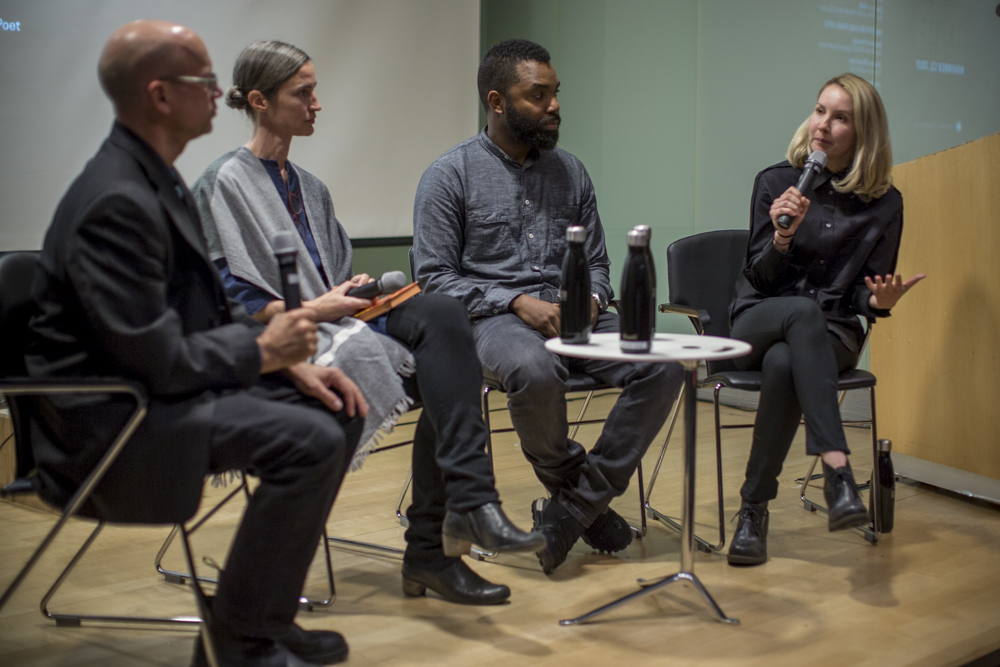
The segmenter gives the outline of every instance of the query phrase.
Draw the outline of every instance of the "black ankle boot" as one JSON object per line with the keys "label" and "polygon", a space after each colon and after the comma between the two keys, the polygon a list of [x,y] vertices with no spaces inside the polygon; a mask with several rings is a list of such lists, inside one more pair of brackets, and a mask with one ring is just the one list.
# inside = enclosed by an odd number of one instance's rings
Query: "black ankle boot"
{"label": "black ankle boot", "polygon": [[460,604],[479,605],[501,604],[510,597],[510,588],[504,585],[492,583],[482,578],[459,558],[449,558],[450,563],[442,568],[429,566],[404,560],[402,569],[403,591],[407,597],[423,597],[428,587],[446,600]]}
{"label": "black ankle boot", "polygon": [[532,508],[535,530],[543,533],[547,543],[536,554],[545,574],[550,574],[565,561],[570,550],[584,532],[584,526],[572,515],[563,506],[556,498],[549,499],[539,498],[533,503]]}
{"label": "black ankle boot", "polygon": [[490,552],[533,552],[545,545],[545,537],[537,532],[526,533],[515,526],[506,516],[501,509],[499,503],[488,503],[467,512],[461,513],[449,510],[446,514],[442,526],[444,554],[449,557],[456,557],[470,553],[472,543]]}
{"label": "black ankle boot", "polygon": [[825,479],[824,488],[824,495],[828,508],[829,528],[831,532],[865,525],[868,521],[868,513],[862,500],[849,463],[842,467],[834,469],[824,462],[823,469]]}
{"label": "black ankle boot", "polygon": [[596,518],[583,534],[582,538],[585,543],[593,549],[607,553],[613,553],[622,551],[632,542],[633,532],[627,521],[609,507],[605,512]]}
{"label": "black ankle boot", "polygon": [[763,564],[767,559],[766,541],[769,521],[769,514],[766,503],[760,504],[751,504],[744,500],[738,515],[739,519],[736,530],[733,536],[727,559],[730,564],[747,565],[754,565]]}

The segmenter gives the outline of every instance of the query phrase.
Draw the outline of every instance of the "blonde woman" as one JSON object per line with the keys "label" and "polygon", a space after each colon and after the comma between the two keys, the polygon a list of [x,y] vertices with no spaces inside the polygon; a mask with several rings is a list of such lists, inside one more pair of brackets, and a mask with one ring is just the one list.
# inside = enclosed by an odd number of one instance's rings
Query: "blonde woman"
{"label": "blonde woman", "polygon": [[[777,478],[803,415],[807,430],[807,453],[822,457],[830,531],[863,525],[868,517],[851,470],[837,399],[837,374],[856,365],[864,333],[857,315],[887,317],[891,308],[924,274],[905,281],[895,271],[903,220],[902,195],[891,184],[892,157],[885,111],[877,91],[867,81],[851,74],[842,74],[823,84],[812,113],[798,128],[788,148],[785,161],[759,172],[754,187],[746,265],[730,310],[732,336],[753,344],[753,353],[735,361],[738,369],[762,371],[762,387],[737,528],[727,557],[731,564],[756,565],[767,561],[768,501],[777,496]],[[795,187],[808,154],[818,149],[827,154],[827,168],[806,194]],[[785,213],[794,220],[788,229],[779,227],[776,220]]]}

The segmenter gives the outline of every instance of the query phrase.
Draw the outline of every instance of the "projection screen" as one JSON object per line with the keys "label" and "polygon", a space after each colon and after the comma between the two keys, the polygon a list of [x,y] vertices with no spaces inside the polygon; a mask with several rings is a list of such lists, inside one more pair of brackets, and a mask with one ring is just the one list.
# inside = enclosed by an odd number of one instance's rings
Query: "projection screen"
{"label": "projection screen", "polygon": [[[319,177],[330,189],[339,219],[352,238],[411,236],[413,198],[420,175],[439,154],[477,132],[478,101],[475,82],[479,53],[479,0],[212,0],[0,0],[0,251],[39,248],[59,198],[109,131],[113,114],[96,78],[96,63],[105,39],[118,26],[137,17],[176,21],[197,31],[206,42],[223,89],[230,87],[233,61],[242,48],[258,39],[279,39],[303,48],[315,62],[321,106],[313,137],[294,139],[289,159]],[[191,184],[213,160],[250,139],[250,121],[221,102],[212,133],[190,143],[176,165],[186,181]]]}

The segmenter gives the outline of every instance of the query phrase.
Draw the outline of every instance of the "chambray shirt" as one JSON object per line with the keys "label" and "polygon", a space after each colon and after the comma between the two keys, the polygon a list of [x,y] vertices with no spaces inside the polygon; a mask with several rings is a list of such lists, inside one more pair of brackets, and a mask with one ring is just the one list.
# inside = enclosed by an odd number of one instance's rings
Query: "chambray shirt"
{"label": "chambray shirt", "polygon": [[449,150],[425,170],[417,189],[414,213],[414,259],[416,278],[425,292],[441,292],[461,300],[474,318],[506,313],[512,300],[523,294],[557,304],[567,226],[580,225],[587,229],[586,250],[589,258],[592,289],[609,300],[614,297],[609,278],[609,262],[592,183],[580,160],[562,149],[534,151],[522,166],[505,154],[484,131]]}
{"label": "chambray shirt", "polygon": [[787,253],[779,252],[772,244],[774,229],[769,213],[772,202],[797,181],[801,172],[785,161],[759,172],[754,187],[751,216],[751,230],[744,273],[737,281],[735,298],[730,309],[731,323],[744,312],[768,297],[801,296],[815,300],[826,317],[828,330],[838,336],[847,348],[858,354],[864,332],[856,316],[889,317],[889,310],[869,308],[868,300],[871,294],[863,278],[895,273],[903,223],[902,195],[893,186],[881,197],[865,202],[854,194],[836,192],[832,183],[837,177],[830,178],[806,195],[812,201]]}

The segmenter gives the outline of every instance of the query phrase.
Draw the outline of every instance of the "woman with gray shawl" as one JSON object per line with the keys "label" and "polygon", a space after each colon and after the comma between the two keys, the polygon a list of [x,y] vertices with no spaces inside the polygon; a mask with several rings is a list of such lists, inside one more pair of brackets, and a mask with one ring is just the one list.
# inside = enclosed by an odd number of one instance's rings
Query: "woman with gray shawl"
{"label": "woman with gray shawl", "polygon": [[403,567],[403,588],[407,596],[419,596],[429,587],[447,600],[468,604],[494,604],[508,599],[511,590],[481,578],[460,559],[473,542],[490,551],[535,551],[546,543],[542,534],[520,532],[502,512],[485,446],[486,432],[480,409],[481,372],[465,308],[456,300],[439,295],[422,295],[407,301],[369,324],[349,317],[372,302],[345,295],[348,289],[371,280],[365,275],[351,276],[352,253],[349,239],[336,218],[328,189],[315,177],[287,160],[293,136],[311,136],[319,109],[314,65],[303,51],[286,43],[266,41],[249,45],[237,59],[226,103],[250,116],[255,128],[248,143],[214,162],[192,187],[212,256],[228,293],[263,323],[284,309],[279,274],[269,241],[276,232],[295,230],[300,252],[298,266],[303,305],[316,311],[322,325],[316,363],[338,366],[358,384],[370,407],[361,449],[372,447],[377,430],[390,428],[415,398],[423,403],[413,446],[414,487]]}

